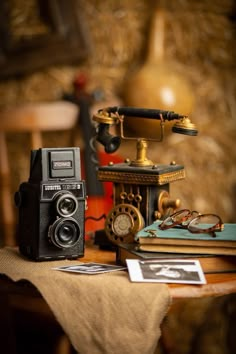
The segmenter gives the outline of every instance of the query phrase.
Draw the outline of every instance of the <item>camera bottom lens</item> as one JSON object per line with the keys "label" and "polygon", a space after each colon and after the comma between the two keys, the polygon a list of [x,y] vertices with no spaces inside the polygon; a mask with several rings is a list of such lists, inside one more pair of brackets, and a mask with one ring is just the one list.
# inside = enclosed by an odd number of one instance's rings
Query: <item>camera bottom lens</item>
{"label": "camera bottom lens", "polygon": [[48,236],[51,242],[56,246],[60,248],[68,248],[72,247],[78,243],[81,234],[80,227],[78,223],[75,219],[71,218],[59,218],[49,227]]}

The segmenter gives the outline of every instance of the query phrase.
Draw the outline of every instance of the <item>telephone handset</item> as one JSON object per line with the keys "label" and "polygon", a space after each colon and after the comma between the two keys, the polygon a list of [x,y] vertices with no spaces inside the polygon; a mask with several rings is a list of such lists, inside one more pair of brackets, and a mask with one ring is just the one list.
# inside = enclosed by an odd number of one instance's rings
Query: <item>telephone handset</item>
{"label": "telephone handset", "polygon": [[[97,135],[97,139],[100,143],[104,145],[105,151],[108,153],[112,153],[116,151],[119,147],[121,142],[121,138],[126,139],[124,138],[131,139],[124,136],[123,129],[123,125],[124,117],[131,117],[153,119],[160,120],[161,128],[161,139],[156,141],[162,141],[163,137],[163,132],[164,122],[167,121],[177,120],[177,121],[172,128],[173,132],[192,136],[197,135],[198,132],[195,126],[190,120],[187,116],[178,114],[172,111],[168,111],[156,109],[152,109],[129,107],[113,107],[109,107],[104,109],[100,109],[97,114],[93,115],[93,120],[99,123],[98,128]],[[120,136],[114,136],[109,133],[109,129],[111,125],[120,125]],[[149,140],[154,140],[152,139],[146,139]]]}

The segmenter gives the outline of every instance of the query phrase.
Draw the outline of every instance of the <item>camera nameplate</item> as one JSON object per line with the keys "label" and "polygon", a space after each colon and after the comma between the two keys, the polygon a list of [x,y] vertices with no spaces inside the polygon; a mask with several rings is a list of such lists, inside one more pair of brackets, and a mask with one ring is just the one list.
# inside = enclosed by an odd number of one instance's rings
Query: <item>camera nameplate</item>
{"label": "camera nameplate", "polygon": [[42,183],[41,194],[41,200],[49,201],[53,199],[55,196],[55,192],[72,192],[75,197],[78,198],[85,198],[84,186],[84,182],[70,183],[66,182],[68,183]]}
{"label": "camera nameplate", "polygon": [[58,150],[54,151],[49,151],[50,169],[50,177],[53,178],[62,178],[60,177],[68,178],[75,177],[75,168],[74,160],[75,162],[74,150],[66,150],[68,151],[62,150]]}

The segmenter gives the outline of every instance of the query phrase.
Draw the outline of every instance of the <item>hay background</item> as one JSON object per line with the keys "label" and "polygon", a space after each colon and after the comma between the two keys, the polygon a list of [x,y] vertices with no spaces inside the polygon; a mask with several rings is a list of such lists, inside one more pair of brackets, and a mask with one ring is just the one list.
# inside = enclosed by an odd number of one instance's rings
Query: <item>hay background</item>
{"label": "hay background", "polygon": [[[191,116],[192,121],[198,125],[199,137],[193,138],[169,133],[162,144],[150,144],[149,157],[157,163],[168,163],[173,160],[185,166],[187,176],[185,180],[171,184],[171,196],[180,198],[183,206],[203,212],[219,213],[225,222],[236,222],[236,172],[235,168],[236,152],[235,146],[236,128],[235,45],[235,21],[231,21],[235,13],[235,5],[233,0],[217,0],[213,2],[205,0],[171,0],[167,1],[121,0],[98,1],[94,0],[79,0],[78,5],[86,25],[91,54],[86,61],[77,65],[53,66],[18,79],[14,78],[0,82],[1,108],[27,102],[53,101],[59,99],[63,93],[71,91],[74,75],[81,71],[89,74],[89,90],[102,89],[106,101],[116,101],[122,104],[122,91],[130,71],[140,66],[144,60],[150,22],[154,10],[159,6],[166,10],[168,24],[166,34],[165,55],[175,64],[177,71],[188,79],[195,96],[195,103]],[[12,135],[8,137],[14,179],[13,194],[20,182],[28,178],[29,149],[26,143],[26,136]],[[68,136],[64,134],[59,135],[45,134],[45,146],[65,146],[69,144]],[[131,158],[135,155],[134,145],[124,142],[119,151],[126,158],[128,150]],[[11,0],[19,6],[23,5],[23,0]],[[78,132],[78,142],[82,148],[83,144]],[[99,107],[104,107],[102,101]]]}

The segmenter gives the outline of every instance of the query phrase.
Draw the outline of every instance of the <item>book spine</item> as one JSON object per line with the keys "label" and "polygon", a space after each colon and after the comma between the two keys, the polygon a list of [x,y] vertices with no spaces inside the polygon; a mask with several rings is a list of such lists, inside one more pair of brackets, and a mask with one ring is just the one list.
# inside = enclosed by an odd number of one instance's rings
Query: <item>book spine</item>
{"label": "book spine", "polygon": [[230,249],[232,248],[214,247],[215,248],[208,247],[194,246],[196,247],[190,246],[182,246],[164,245],[146,244],[142,244],[144,245],[139,245],[139,250],[149,252],[161,252],[178,253],[197,254],[201,254],[222,255],[229,255],[236,256],[236,249],[234,248]]}
{"label": "book spine", "polygon": [[[198,259],[200,263],[204,273],[227,273],[231,272],[236,273],[236,256],[217,256],[207,255],[197,256],[193,254],[189,255],[186,254],[182,259]],[[121,265],[126,266],[126,259],[136,259],[149,260],[153,259],[158,260],[164,260],[163,254],[159,257],[153,258],[154,257],[146,258],[148,257],[146,254],[144,259],[141,252],[139,256],[137,252],[134,253],[130,250],[123,248],[118,247],[116,256],[116,260],[117,264]],[[167,255],[166,260],[171,258]],[[173,254],[173,259],[175,259]]]}

